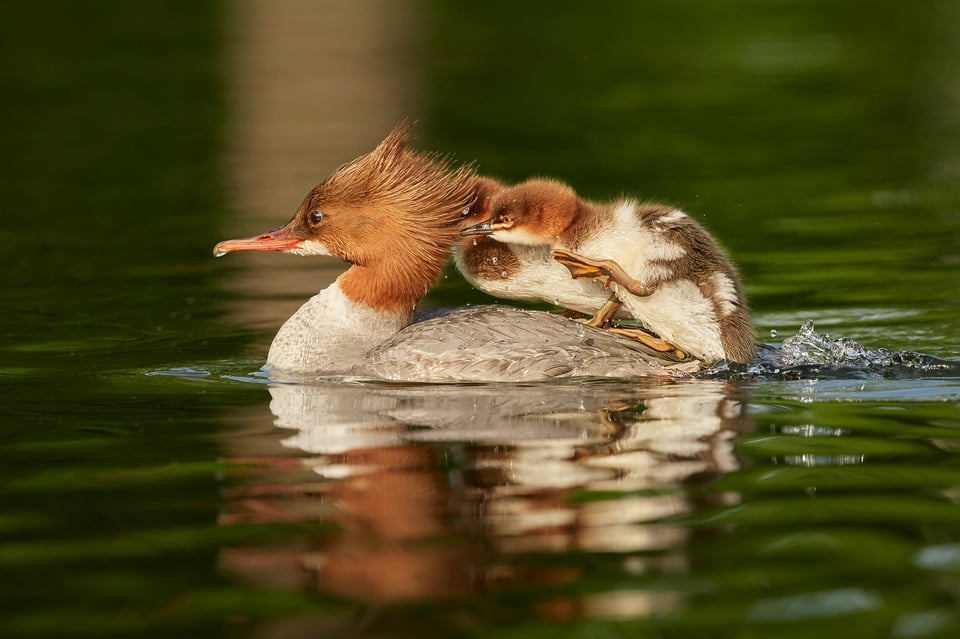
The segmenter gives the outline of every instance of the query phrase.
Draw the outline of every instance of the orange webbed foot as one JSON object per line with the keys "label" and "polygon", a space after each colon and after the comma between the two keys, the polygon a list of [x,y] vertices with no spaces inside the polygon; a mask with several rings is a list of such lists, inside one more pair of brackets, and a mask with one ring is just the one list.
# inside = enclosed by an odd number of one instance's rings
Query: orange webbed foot
{"label": "orange webbed foot", "polygon": [[620,326],[607,329],[612,333],[635,340],[659,354],[661,354],[677,361],[684,361],[692,358],[687,352],[673,343],[653,335],[645,329],[638,327],[627,327]]}
{"label": "orange webbed foot", "polygon": [[655,288],[645,286],[631,276],[615,261],[606,259],[593,259],[560,249],[555,249],[553,253],[554,259],[565,266],[571,272],[571,276],[575,279],[595,279],[601,281],[605,289],[615,282],[634,295],[642,297],[649,296],[654,292]]}

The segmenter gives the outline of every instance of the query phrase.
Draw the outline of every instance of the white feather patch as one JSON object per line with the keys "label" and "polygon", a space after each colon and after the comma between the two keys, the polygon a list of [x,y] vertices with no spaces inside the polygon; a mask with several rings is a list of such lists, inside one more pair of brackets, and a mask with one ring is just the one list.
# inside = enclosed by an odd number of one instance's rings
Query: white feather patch
{"label": "white feather patch", "polygon": [[649,229],[642,226],[637,215],[637,204],[630,200],[623,200],[614,211],[613,224],[597,233],[583,245],[581,253],[589,257],[613,259],[635,277],[644,275],[644,270],[649,267],[650,262],[675,260],[686,255],[686,250],[683,246],[666,240],[659,231]]}
{"label": "white feather patch", "polygon": [[313,240],[304,240],[297,249],[283,251],[286,253],[304,256],[331,256],[332,254],[323,243]]}
{"label": "white feather patch", "polygon": [[481,275],[470,269],[466,257],[471,247],[466,247],[461,254],[455,254],[457,267],[469,283],[488,294],[498,298],[523,300],[540,299],[555,305],[589,314],[596,312],[608,299],[610,291],[603,289],[599,282],[591,280],[576,280],[571,277],[569,270],[554,259],[548,247],[532,247],[513,245],[511,251],[520,264],[519,270]]}
{"label": "white feather patch", "polygon": [[529,232],[523,229],[508,229],[496,231],[490,235],[495,240],[507,243],[534,246],[551,244],[557,239],[553,237],[547,237]]}
{"label": "white feather patch", "polygon": [[662,284],[652,295],[645,297],[634,296],[615,283],[612,287],[633,316],[662,337],[701,358],[712,360],[724,357],[720,328],[712,301],[707,299],[693,280],[681,279]]}
{"label": "white feather patch", "polygon": [[674,276],[673,269],[663,265],[657,264],[650,264],[644,271],[644,284],[649,285],[656,282],[663,281],[670,281]]}
{"label": "white feather patch", "polygon": [[721,272],[715,272],[709,277],[715,288],[715,292],[716,300],[719,302],[718,307],[722,315],[725,316],[737,310],[739,300],[734,283],[727,275]]}
{"label": "white feather patch", "polygon": [[679,210],[673,210],[671,212],[661,216],[658,221],[659,223],[668,222],[678,222],[683,220],[687,218],[687,215],[683,211]]}

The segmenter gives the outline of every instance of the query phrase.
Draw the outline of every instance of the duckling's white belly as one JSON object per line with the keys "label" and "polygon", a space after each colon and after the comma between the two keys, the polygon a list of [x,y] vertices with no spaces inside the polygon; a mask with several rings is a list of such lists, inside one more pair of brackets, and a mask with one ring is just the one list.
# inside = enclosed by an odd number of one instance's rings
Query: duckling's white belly
{"label": "duckling's white belly", "polygon": [[540,299],[554,305],[592,315],[602,306],[611,295],[610,291],[604,290],[600,284],[594,281],[574,280],[567,268],[551,259],[551,262],[533,262],[525,265],[523,270],[511,277],[487,280],[479,288],[496,297],[519,300]]}
{"label": "duckling's white belly", "polygon": [[[600,283],[592,280],[573,280],[568,269],[554,259],[548,248],[513,245],[510,250],[519,262],[519,267],[505,268],[500,271],[486,268],[482,277],[457,256],[457,266],[468,282],[478,289],[494,297],[506,299],[521,300],[539,299],[554,305],[591,315],[599,309],[611,295],[611,291],[604,289]],[[628,317],[624,311],[619,317]]]}
{"label": "duckling's white belly", "polygon": [[644,326],[655,332],[661,337],[685,349],[696,357],[709,361],[725,358],[725,353],[713,302],[703,295],[699,287],[691,280],[681,279],[661,284],[652,295],[644,297],[635,296],[616,284],[611,287],[615,290],[632,317],[643,322]]}
{"label": "duckling's white belly", "polygon": [[616,211],[609,227],[599,231],[576,247],[563,247],[572,252],[595,259],[609,259],[615,261],[629,274],[643,284],[648,285],[663,279],[669,279],[672,275],[661,264],[683,258],[688,253],[685,247],[669,240],[665,235],[640,224],[636,216],[634,203],[625,202]]}
{"label": "duckling's white belly", "polygon": [[611,286],[623,303],[628,315],[665,339],[685,349],[695,356],[709,361],[725,358],[718,320],[713,302],[705,296],[697,284],[689,279],[677,279],[669,265],[671,261],[683,259],[687,254],[686,248],[667,239],[664,235],[637,223],[633,206],[628,202],[617,209],[611,226],[583,243],[580,247],[569,249],[588,257],[609,259],[616,262],[641,285],[657,287],[652,295],[644,297],[635,296],[616,283]]}

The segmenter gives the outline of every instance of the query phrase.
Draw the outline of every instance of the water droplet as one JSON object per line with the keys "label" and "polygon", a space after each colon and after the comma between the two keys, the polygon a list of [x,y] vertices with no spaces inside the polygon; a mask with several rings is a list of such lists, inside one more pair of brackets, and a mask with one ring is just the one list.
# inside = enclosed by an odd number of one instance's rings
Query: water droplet
{"label": "water droplet", "polygon": [[225,251],[218,251],[213,255],[218,258],[224,256],[228,253]]}
{"label": "water droplet", "polygon": [[470,211],[470,207],[465,207],[463,210],[461,215],[464,216],[465,216],[469,215]]}
{"label": "water droplet", "polygon": [[500,273],[502,278],[506,278],[507,276],[507,272],[505,269],[504,271],[500,271],[502,272]]}
{"label": "water droplet", "polygon": [[770,337],[776,337],[777,335],[778,334],[776,329],[771,329],[770,332]]}
{"label": "water droplet", "polygon": [[493,256],[492,258],[491,256],[491,262],[494,266],[495,265],[498,263],[498,258],[497,256]]}
{"label": "water droplet", "polygon": [[473,247],[478,245],[478,241],[475,237],[472,242]]}

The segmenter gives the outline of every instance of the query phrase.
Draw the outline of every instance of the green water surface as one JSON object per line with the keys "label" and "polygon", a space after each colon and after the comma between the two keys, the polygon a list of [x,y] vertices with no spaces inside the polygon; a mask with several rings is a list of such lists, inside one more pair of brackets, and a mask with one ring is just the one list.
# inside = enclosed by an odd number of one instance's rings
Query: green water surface
{"label": "green water surface", "polygon": [[[226,30],[234,4],[180,0],[160,3],[100,1],[4,3],[0,9],[0,208],[0,299],[0,636],[365,637],[770,637],[954,637],[960,627],[960,384],[953,378],[888,379],[860,374],[841,379],[659,384],[591,383],[508,388],[268,387],[243,352],[270,339],[273,329],[227,321],[226,265],[209,257],[227,216],[224,140],[233,111],[225,89]],[[676,202],[717,234],[741,268],[762,340],[777,342],[812,317],[821,329],[868,345],[960,358],[960,6],[952,2],[709,2],[506,3],[426,3],[421,18],[426,79],[420,145],[452,153],[505,180],[556,175],[597,200],[627,194]],[[426,301],[433,305],[487,301],[450,270]],[[293,193],[276,210],[292,210],[303,194]]]}

